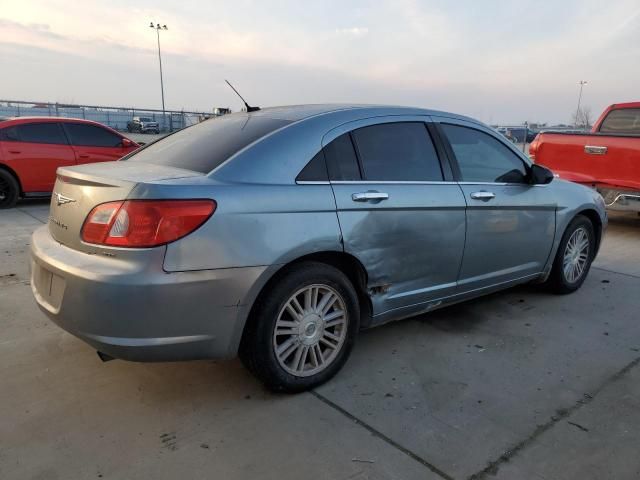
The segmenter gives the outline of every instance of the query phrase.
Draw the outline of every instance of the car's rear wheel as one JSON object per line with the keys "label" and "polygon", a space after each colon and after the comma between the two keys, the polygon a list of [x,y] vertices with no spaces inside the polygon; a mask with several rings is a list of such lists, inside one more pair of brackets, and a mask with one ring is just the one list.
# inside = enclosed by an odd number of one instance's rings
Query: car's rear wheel
{"label": "car's rear wheel", "polygon": [[556,293],[563,294],[572,293],[581,287],[588,273],[595,254],[596,245],[593,224],[586,216],[578,215],[572,221],[567,228],[561,240],[547,284]]}
{"label": "car's rear wheel", "polygon": [[19,184],[13,175],[5,170],[0,169],[0,209],[10,208],[14,206],[19,198],[20,190]]}
{"label": "car's rear wheel", "polygon": [[347,277],[340,271],[332,266],[315,262],[305,262],[294,266],[259,298],[243,338],[240,354],[244,364],[271,390],[293,392],[310,389],[330,379],[343,366],[352,348],[359,325],[359,306],[356,292]]}

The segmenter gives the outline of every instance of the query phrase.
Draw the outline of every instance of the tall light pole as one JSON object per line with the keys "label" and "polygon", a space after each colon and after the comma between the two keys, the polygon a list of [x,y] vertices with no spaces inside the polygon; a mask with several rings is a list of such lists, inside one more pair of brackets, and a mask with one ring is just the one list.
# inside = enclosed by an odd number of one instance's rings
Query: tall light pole
{"label": "tall light pole", "polygon": [[155,24],[151,21],[149,27],[155,29],[157,34],[158,57],[159,59],[160,80],[161,86],[162,108],[163,114],[163,128],[165,121],[165,107],[164,96],[163,79],[162,66],[161,53],[159,32],[162,30],[168,30],[166,24],[161,26],[159,23]]}
{"label": "tall light pole", "polygon": [[582,94],[584,85],[585,85],[589,82],[580,79],[579,83],[580,87],[578,103],[575,119],[575,126],[577,127],[578,126],[580,107]]}

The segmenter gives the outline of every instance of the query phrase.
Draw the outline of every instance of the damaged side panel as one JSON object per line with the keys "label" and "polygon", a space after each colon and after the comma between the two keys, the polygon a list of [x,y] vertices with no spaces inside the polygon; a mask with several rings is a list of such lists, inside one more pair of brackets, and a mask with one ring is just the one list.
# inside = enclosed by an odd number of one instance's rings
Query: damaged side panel
{"label": "damaged side panel", "polygon": [[[415,305],[417,310],[424,310],[425,304],[445,296],[454,294],[465,243],[465,200],[458,185],[451,183],[408,183],[334,182],[333,187],[336,199],[339,220],[344,240],[344,250],[359,259],[366,269],[368,276],[368,292],[372,301],[374,318],[390,310]],[[354,202],[352,195],[364,192],[378,192],[388,194],[388,198],[381,202]]]}

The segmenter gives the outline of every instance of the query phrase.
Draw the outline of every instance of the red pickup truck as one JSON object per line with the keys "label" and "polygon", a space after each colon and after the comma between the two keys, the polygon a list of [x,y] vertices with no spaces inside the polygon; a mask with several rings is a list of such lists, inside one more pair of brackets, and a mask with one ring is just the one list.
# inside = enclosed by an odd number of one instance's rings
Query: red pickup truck
{"label": "red pickup truck", "polygon": [[544,132],[539,134],[531,144],[529,152],[532,160],[553,170],[559,177],[596,188],[602,195],[608,208],[615,210],[628,210],[640,212],[640,102],[612,104],[603,113],[592,128],[591,132],[581,133]]}

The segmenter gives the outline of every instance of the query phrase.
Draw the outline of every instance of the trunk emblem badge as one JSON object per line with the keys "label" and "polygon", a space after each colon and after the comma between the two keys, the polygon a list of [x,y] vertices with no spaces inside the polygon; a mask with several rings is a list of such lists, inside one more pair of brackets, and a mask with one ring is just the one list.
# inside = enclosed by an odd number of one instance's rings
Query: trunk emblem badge
{"label": "trunk emblem badge", "polygon": [[56,200],[58,206],[63,205],[69,203],[75,202],[76,200],[58,193],[54,193]]}

